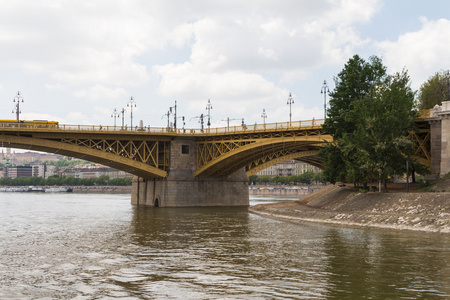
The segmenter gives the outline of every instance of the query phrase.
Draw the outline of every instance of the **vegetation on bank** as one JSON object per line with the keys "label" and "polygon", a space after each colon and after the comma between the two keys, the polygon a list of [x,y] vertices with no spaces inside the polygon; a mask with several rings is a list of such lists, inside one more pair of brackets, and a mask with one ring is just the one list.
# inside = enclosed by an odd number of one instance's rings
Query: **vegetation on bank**
{"label": "vegetation on bank", "polygon": [[265,175],[262,176],[252,175],[249,178],[249,184],[291,184],[296,185],[298,184],[309,185],[313,183],[324,183],[326,182],[323,176],[323,172],[317,173],[310,171],[298,175],[284,176],[278,176],[272,177]]}
{"label": "vegetation on bank", "polygon": [[442,105],[442,101],[450,101],[450,75],[448,71],[441,71],[436,73],[432,76],[425,82],[421,86],[418,92],[417,100],[417,104],[418,108],[423,110],[432,108],[436,105]]}
{"label": "vegetation on bank", "polygon": [[103,175],[97,178],[92,178],[86,179],[71,177],[64,177],[52,176],[47,179],[40,177],[29,177],[7,178],[0,178],[0,186],[131,186],[132,182],[131,178],[111,178],[107,175]]}
{"label": "vegetation on bank", "polygon": [[324,174],[325,180],[331,183],[342,182],[350,182],[367,187],[368,182],[375,179],[383,181],[385,192],[387,188],[387,182],[395,175],[403,175],[406,171],[406,165],[410,166],[408,171],[423,174],[428,170],[413,157],[413,140],[409,137],[409,133],[417,130],[415,123],[415,118],[418,114],[415,101],[415,93],[410,87],[410,79],[406,70],[388,76],[381,59],[375,56],[366,61],[355,54],[347,63],[335,79],[335,88],[330,94],[330,107],[323,127],[326,132],[332,135],[334,140],[326,145],[318,154],[324,159]]}

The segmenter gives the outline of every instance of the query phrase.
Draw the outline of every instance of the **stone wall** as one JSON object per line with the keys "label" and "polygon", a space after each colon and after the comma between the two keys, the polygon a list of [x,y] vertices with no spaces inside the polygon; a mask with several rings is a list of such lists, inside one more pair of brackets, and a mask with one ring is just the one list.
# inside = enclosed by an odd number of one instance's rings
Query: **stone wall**
{"label": "stone wall", "polygon": [[431,142],[431,167],[430,171],[432,176],[444,175],[450,172],[450,101],[444,101],[441,106],[436,105],[431,111],[430,109],[431,117],[426,119],[430,124]]}
{"label": "stone wall", "polygon": [[167,177],[162,179],[144,179],[135,177],[133,181],[132,196],[132,204],[137,205],[151,206],[170,207],[207,206],[249,206],[248,177],[243,169],[229,176],[217,177],[197,177],[193,175],[196,169],[197,150],[195,142],[193,138],[185,137],[177,137],[171,142],[170,157],[170,167]]}

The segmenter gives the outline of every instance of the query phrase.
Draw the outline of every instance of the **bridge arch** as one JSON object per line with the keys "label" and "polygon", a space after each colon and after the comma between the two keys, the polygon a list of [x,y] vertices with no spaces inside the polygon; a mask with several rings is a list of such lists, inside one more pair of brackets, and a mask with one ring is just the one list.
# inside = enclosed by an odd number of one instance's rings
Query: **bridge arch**
{"label": "bridge arch", "polygon": [[[253,171],[264,165],[267,167],[281,161],[293,158],[299,158],[299,159],[317,166],[321,166],[321,162],[317,155],[318,150],[327,140],[331,140],[331,136],[320,135],[315,136],[304,136],[284,137],[269,139],[250,140],[240,143],[230,142],[214,143],[208,142],[198,144],[198,168],[194,175],[199,176],[223,176],[228,175],[242,168],[246,169],[247,175],[257,173]],[[272,160],[276,160],[271,163]]]}
{"label": "bridge arch", "polygon": [[102,164],[108,166],[124,171],[143,178],[161,178],[167,176],[167,172],[148,164],[112,153],[96,149],[54,140],[34,138],[32,137],[5,135],[0,135],[0,141],[2,141],[2,146],[8,148],[14,148],[30,150],[64,155]]}

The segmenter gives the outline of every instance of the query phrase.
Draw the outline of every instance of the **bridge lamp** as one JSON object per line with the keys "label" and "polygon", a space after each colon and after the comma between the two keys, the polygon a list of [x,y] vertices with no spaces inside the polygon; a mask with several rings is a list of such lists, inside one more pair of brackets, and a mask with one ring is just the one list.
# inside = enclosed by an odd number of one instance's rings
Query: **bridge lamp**
{"label": "bridge lamp", "polygon": [[111,117],[115,118],[114,119],[114,129],[116,126],[116,119],[119,117],[120,113],[119,111],[118,113],[116,108],[114,108],[114,110],[112,114],[111,113]]}
{"label": "bridge lamp", "polygon": [[206,109],[208,112],[208,118],[207,125],[209,129],[211,124],[210,122],[210,118],[211,118],[210,114],[210,110],[213,108],[211,104],[210,99],[208,99],[208,103],[207,104]]}
{"label": "bridge lamp", "polygon": [[[20,102],[24,102],[23,98],[20,93],[20,91],[18,91],[16,96],[13,98],[13,102],[16,103],[15,107],[16,117],[18,122],[20,119],[20,112],[21,114],[20,107]],[[13,114],[14,112],[14,108],[12,112]]]}
{"label": "bridge lamp", "polygon": [[326,119],[327,113],[326,114],[327,109],[326,100],[327,93],[329,93],[330,92],[327,85],[326,80],[324,80],[324,82],[323,86],[321,90],[321,94],[324,94],[324,119]]}
{"label": "bridge lamp", "polygon": [[126,110],[127,109],[123,108],[122,109],[119,114],[120,115],[121,113],[122,117],[122,130],[124,126],[124,118]]}
{"label": "bridge lamp", "polygon": [[290,112],[289,116],[290,120],[289,124],[291,127],[292,117],[292,113],[291,106],[294,102],[294,98],[293,100],[292,96],[290,92],[287,102],[287,104],[288,104],[290,108]]}
{"label": "bridge lamp", "polygon": [[130,99],[127,104],[127,107],[130,107],[131,111],[130,110],[131,122],[131,129],[133,126],[133,107],[136,107],[136,104],[134,100],[133,101],[133,97],[130,97]]}
{"label": "bridge lamp", "polygon": [[265,126],[265,120],[267,117],[267,115],[264,108],[263,111],[261,115],[261,116],[263,119],[263,123]]}

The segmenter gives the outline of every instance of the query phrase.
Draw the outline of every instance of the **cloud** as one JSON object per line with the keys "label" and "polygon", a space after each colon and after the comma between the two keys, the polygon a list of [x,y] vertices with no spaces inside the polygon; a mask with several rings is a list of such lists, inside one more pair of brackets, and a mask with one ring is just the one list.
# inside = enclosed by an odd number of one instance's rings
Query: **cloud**
{"label": "cloud", "polygon": [[126,90],[122,88],[110,88],[100,85],[95,85],[87,89],[78,90],[74,95],[78,98],[82,98],[99,101],[102,101],[114,99],[125,99],[129,96]]}
{"label": "cloud", "polygon": [[1,20],[0,39],[2,45],[0,52],[0,64],[38,73],[45,73],[57,81],[77,84],[84,83],[103,83],[131,86],[145,83],[148,79],[146,67],[136,61],[136,57],[152,49],[161,49],[166,40],[161,38],[164,34],[157,22],[153,17],[135,5],[122,2],[98,1],[94,2],[80,1],[62,1],[58,2],[50,1],[41,1],[37,2],[18,0],[3,6],[0,15]]}
{"label": "cloud", "polygon": [[283,102],[289,93],[278,84],[298,81],[309,77],[314,69],[327,65],[342,65],[353,53],[353,45],[359,46],[368,42],[360,39],[353,26],[359,22],[368,22],[380,8],[380,1],[373,0],[362,3],[355,1],[290,1],[264,2],[247,1],[237,6],[224,4],[229,2],[214,2],[219,5],[213,10],[207,5],[199,10],[193,19],[184,21],[184,26],[180,26],[175,39],[178,46],[184,42],[190,45],[191,53],[189,60],[182,63],[172,63],[156,65],[152,68],[153,74],[160,78],[158,92],[165,97],[183,98],[190,101],[190,108],[202,107],[207,99],[212,99],[226,111],[233,111],[240,114],[245,114],[256,107],[270,106],[274,101]]}
{"label": "cloud", "polygon": [[383,62],[394,72],[400,71],[405,67],[411,76],[413,88],[418,89],[422,83],[435,73],[442,70],[446,70],[450,68],[450,52],[448,48],[450,44],[450,21],[445,19],[430,21],[422,18],[422,29],[416,32],[411,32],[403,34],[395,41],[387,41],[381,42],[377,45],[383,54]]}

